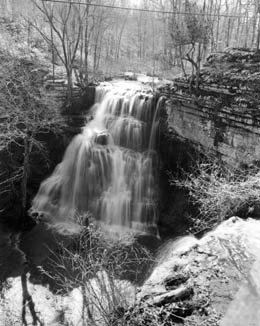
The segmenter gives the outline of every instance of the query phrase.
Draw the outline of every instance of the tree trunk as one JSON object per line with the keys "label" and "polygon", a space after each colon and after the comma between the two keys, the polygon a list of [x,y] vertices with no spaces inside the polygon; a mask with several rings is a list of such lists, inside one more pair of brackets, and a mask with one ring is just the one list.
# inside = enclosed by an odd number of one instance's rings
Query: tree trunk
{"label": "tree trunk", "polygon": [[228,18],[227,30],[226,37],[226,47],[229,47],[230,41],[230,36],[231,24],[231,20],[232,19]]}
{"label": "tree trunk", "polygon": [[217,26],[216,31],[216,51],[220,50],[219,49],[219,36],[220,32],[219,34],[220,22],[220,12],[222,1],[223,0],[220,0],[218,8]]}
{"label": "tree trunk", "polygon": [[35,310],[35,305],[29,292],[27,282],[27,278],[26,269],[21,276],[22,290],[23,295],[22,310],[22,325],[23,325],[27,326],[28,324],[26,318],[26,305],[28,304],[29,309],[32,317],[32,325],[35,326],[39,325],[43,326],[43,324],[40,320]]}
{"label": "tree trunk", "polygon": [[[249,29],[249,20],[248,13],[247,11],[246,18],[246,31],[244,43],[243,47],[244,45],[245,49],[248,45]],[[240,47],[240,44],[239,45]]]}
{"label": "tree trunk", "polygon": [[[259,51],[260,41],[260,17],[259,17],[258,18],[258,27],[257,38],[256,47],[256,51]],[[258,13],[258,17],[259,15]]]}
{"label": "tree trunk", "polygon": [[29,173],[29,167],[30,169],[29,163],[30,159],[30,155],[32,148],[32,141],[31,137],[33,137],[27,135],[25,139],[24,140],[24,154],[23,165],[23,174],[21,184],[21,190],[22,202],[22,206],[24,210],[25,211],[27,207],[27,189]]}
{"label": "tree trunk", "polygon": [[198,46],[197,60],[196,75],[196,93],[198,93],[200,81],[200,74],[201,58],[202,60],[201,55],[201,43],[199,43]]}
{"label": "tree trunk", "polygon": [[88,28],[89,22],[88,23],[89,9],[89,3],[87,0],[86,17],[86,22],[84,40],[84,54],[85,58],[84,65],[84,80],[85,86],[87,86],[89,78],[88,64],[89,48]]}
{"label": "tree trunk", "polygon": [[182,46],[180,45],[177,47],[179,48],[179,52],[181,67],[186,80],[187,80],[187,76],[184,65],[183,59]]}
{"label": "tree trunk", "polygon": [[55,81],[55,51],[54,46],[53,31],[53,27],[52,25],[50,26],[51,32],[51,41],[52,45],[51,43],[52,57],[52,70],[53,84]]}
{"label": "tree trunk", "polygon": [[67,69],[67,106],[70,107],[71,107],[73,94],[73,85],[72,74],[72,70],[69,66]]}
{"label": "tree trunk", "polygon": [[121,28],[119,35],[117,47],[116,56],[117,60],[119,60],[121,44],[122,37],[125,27],[127,20],[125,20]]}
{"label": "tree trunk", "polygon": [[257,22],[258,15],[257,10],[257,9],[256,7],[255,10],[253,20],[252,26],[253,26],[252,34],[251,45],[251,49],[254,45],[255,39],[256,34]]}
{"label": "tree trunk", "polygon": [[96,75],[97,69],[98,51],[98,47],[99,37],[99,32],[98,32],[95,39],[94,49],[93,58],[93,76],[95,79]]}

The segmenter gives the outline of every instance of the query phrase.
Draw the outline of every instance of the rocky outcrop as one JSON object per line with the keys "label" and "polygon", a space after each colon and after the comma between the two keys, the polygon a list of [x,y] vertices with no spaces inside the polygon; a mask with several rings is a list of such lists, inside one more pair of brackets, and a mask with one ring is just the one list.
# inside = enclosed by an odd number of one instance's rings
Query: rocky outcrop
{"label": "rocky outcrop", "polygon": [[82,128],[86,125],[87,119],[91,119],[91,114],[88,112],[89,110],[95,102],[95,86],[90,86],[83,90],[78,89],[80,88],[75,88],[73,92],[73,101],[71,107],[63,110],[63,115],[65,119],[66,123],[66,134],[70,136],[70,138],[81,132]]}
{"label": "rocky outcrop", "polygon": [[175,138],[183,142],[187,141],[201,152],[219,157],[224,161],[233,166],[244,165],[249,165],[256,161],[260,161],[260,118],[259,114],[260,104],[260,93],[259,89],[260,73],[260,54],[246,49],[228,49],[222,53],[213,54],[209,56],[201,75],[199,90],[194,89],[193,79],[177,78],[174,82],[174,87],[169,87],[162,92],[168,97],[166,108],[168,118],[167,120],[169,133]]}
{"label": "rocky outcrop", "polygon": [[[185,237],[175,241],[167,243],[158,253],[159,261],[138,296],[142,306],[147,306],[156,311],[161,317],[165,316],[169,319],[180,321],[186,326],[217,325],[226,326],[259,325],[260,321],[259,309],[260,297],[260,280],[258,274],[260,259],[259,253],[260,245],[260,222],[250,219],[246,221],[233,217],[199,240],[192,237]],[[147,310],[144,319],[148,315]]]}

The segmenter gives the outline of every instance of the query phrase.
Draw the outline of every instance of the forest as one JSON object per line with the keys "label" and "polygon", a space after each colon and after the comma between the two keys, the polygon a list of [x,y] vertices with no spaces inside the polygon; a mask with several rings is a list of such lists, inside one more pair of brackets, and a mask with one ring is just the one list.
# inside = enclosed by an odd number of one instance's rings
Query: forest
{"label": "forest", "polygon": [[[15,45],[10,47],[19,45],[20,50],[28,53],[35,48],[48,54],[48,60],[52,62],[54,76],[56,65],[62,65],[66,74],[69,95],[75,80],[82,87],[92,82],[119,75],[129,70],[135,73],[144,73],[166,78],[170,78],[179,73],[187,74],[192,70],[195,74],[199,74],[201,64],[209,53],[223,50],[228,47],[259,48],[260,28],[259,18],[260,8],[257,0],[209,0],[205,1],[173,0],[147,0],[133,1],[128,4],[122,0],[100,1],[87,0],[71,1],[48,1],[26,0],[22,2],[17,0],[5,0],[1,2],[2,29],[2,38],[3,46],[8,43],[8,37],[13,37]],[[8,22],[11,34],[5,35],[5,27]]]}

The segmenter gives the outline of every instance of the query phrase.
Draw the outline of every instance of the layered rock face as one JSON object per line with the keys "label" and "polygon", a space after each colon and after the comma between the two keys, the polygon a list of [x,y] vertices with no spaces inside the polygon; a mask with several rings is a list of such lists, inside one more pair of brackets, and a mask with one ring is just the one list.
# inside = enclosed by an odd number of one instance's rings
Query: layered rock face
{"label": "layered rock face", "polygon": [[168,98],[166,107],[167,113],[168,130],[176,137],[183,141],[187,141],[192,144],[203,153],[211,153],[215,156],[220,156],[223,160],[229,164],[237,166],[243,164],[249,165],[256,161],[260,161],[260,116],[259,112],[260,106],[260,54],[246,49],[228,49],[222,53],[218,53],[210,55],[201,73],[200,87],[197,93],[193,88],[193,84],[183,78],[179,78],[175,80],[174,88],[163,90]]}

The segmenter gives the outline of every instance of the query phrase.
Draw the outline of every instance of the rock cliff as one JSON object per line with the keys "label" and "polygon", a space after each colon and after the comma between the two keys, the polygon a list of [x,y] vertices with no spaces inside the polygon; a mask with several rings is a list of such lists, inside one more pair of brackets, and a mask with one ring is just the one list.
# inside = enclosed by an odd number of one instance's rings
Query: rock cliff
{"label": "rock cliff", "polygon": [[246,49],[232,49],[226,49],[223,53],[211,54],[207,59],[206,63],[201,73],[199,91],[195,90],[192,78],[177,78],[174,82],[174,86],[164,89],[163,93],[167,96],[168,100],[166,103],[168,130],[174,137],[182,141],[187,141],[200,151],[200,152],[217,156],[232,166],[248,165],[260,160],[260,117],[259,113],[260,105],[260,91],[259,87],[260,77],[260,54]]}

